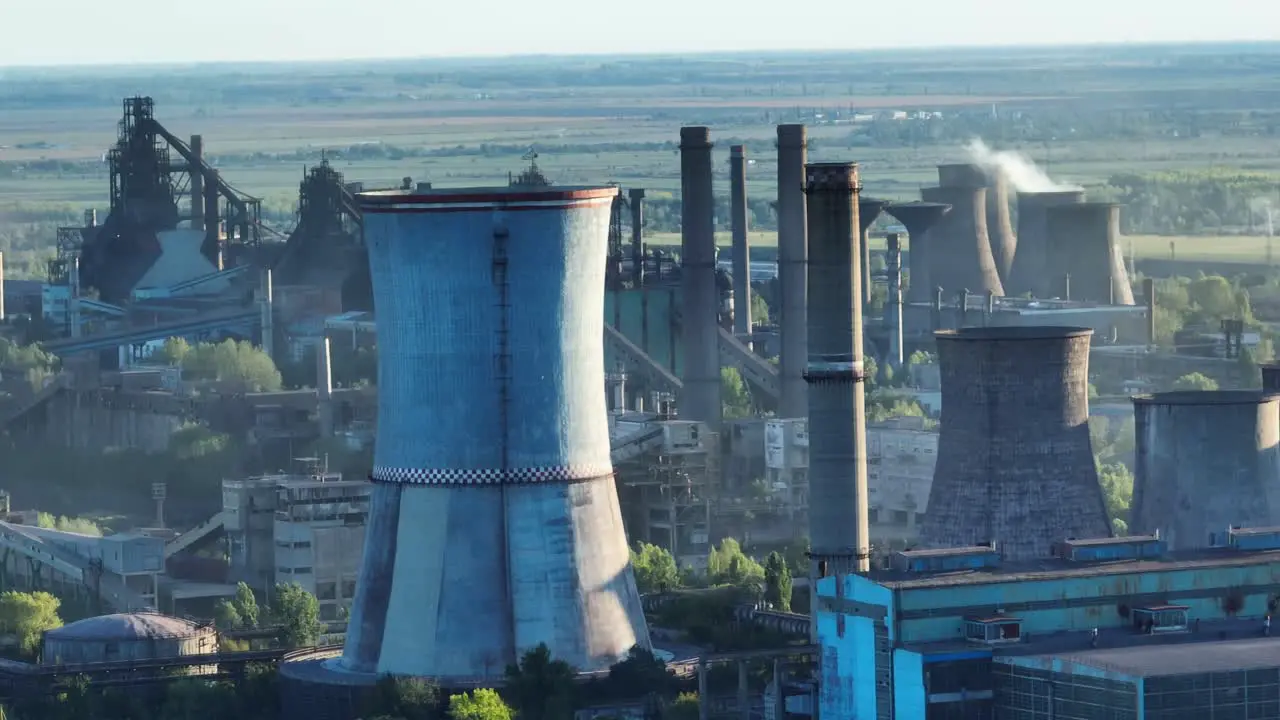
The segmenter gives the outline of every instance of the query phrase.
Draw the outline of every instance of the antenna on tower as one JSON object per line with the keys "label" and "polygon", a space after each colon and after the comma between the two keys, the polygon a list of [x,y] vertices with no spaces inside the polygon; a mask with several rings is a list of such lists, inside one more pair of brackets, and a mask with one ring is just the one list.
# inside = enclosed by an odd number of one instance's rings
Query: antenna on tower
{"label": "antenna on tower", "polygon": [[510,186],[526,186],[541,187],[550,186],[551,182],[540,170],[536,161],[539,156],[535,149],[531,147],[521,158],[529,162],[528,167],[519,175],[509,180]]}

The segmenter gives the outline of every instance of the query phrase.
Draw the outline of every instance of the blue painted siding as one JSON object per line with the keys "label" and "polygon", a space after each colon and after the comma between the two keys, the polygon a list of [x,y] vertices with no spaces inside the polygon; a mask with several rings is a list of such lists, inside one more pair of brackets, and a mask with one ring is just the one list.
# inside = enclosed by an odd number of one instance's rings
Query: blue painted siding
{"label": "blue painted siding", "polygon": [[[874,720],[876,715],[875,650],[875,623],[869,618],[845,615],[841,634],[837,613],[823,611],[818,614],[817,631],[819,643],[822,647],[819,700],[820,716],[853,720]],[[863,577],[850,575],[842,578],[845,584],[843,594],[846,599],[885,608],[888,613],[892,611],[892,591]],[[837,577],[828,577],[818,580],[817,590],[820,597],[835,598]],[[892,617],[888,614],[886,621],[892,634]]]}
{"label": "blue painted siding", "polygon": [[926,717],[926,698],[924,684],[922,659],[920,654],[898,649],[894,654],[894,680],[895,720],[921,720]]}

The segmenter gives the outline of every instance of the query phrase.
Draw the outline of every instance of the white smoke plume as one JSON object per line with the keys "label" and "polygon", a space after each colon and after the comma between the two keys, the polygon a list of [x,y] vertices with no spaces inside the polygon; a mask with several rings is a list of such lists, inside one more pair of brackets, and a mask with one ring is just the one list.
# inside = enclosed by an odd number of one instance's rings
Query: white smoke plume
{"label": "white smoke plume", "polygon": [[993,151],[981,139],[973,139],[965,146],[972,162],[980,166],[989,173],[998,173],[1019,192],[1049,192],[1079,190],[1079,187],[1057,183],[1025,156],[1013,151]]}

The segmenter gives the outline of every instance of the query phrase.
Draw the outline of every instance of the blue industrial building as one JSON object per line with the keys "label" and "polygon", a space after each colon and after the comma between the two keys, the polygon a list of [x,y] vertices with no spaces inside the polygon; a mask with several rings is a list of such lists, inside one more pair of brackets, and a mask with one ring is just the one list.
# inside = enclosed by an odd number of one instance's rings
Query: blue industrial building
{"label": "blue industrial building", "polygon": [[1208,550],[1172,553],[1158,536],[1063,541],[1048,560],[1004,563],[996,546],[899,552],[888,567],[864,576],[825,577],[818,581],[817,633],[823,648],[819,716],[847,720],[949,720],[958,718],[1156,720],[1280,717],[1280,642],[1270,635],[1269,618],[1280,600],[1280,528],[1225,530]]}

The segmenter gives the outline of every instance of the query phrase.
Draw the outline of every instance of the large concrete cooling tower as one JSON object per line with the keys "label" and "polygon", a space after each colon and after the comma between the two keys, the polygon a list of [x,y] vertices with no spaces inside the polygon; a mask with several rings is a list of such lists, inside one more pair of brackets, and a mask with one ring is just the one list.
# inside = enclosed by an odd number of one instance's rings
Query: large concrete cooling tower
{"label": "large concrete cooling tower", "polygon": [[680,133],[682,220],[681,264],[682,334],[684,353],[683,394],[680,400],[680,413],[683,418],[707,423],[713,428],[719,427],[722,416],[720,366],[718,343],[718,295],[715,270],[714,207],[710,133],[707,127],[682,127]]}
{"label": "large concrete cooling tower", "polygon": [[649,640],[629,560],[610,459],[601,335],[608,226],[615,188],[540,187],[384,192],[361,195],[379,331],[378,421],[371,505],[363,563],[340,666],[350,673],[407,675],[494,683],[527,650],[545,642],[554,656],[582,671],[604,670]]}
{"label": "large concrete cooling tower", "polygon": [[1092,330],[1085,328],[1032,326],[973,328],[935,332],[942,385],[941,431],[933,483],[920,537],[927,547],[961,547],[996,541],[1006,559],[1023,560],[1050,557],[1054,544],[1070,538],[1109,537],[1110,527],[1094,463],[1088,426],[1088,355]]}
{"label": "large concrete cooling tower", "polygon": [[1046,209],[1049,245],[1048,252],[1048,266],[1058,277],[1051,277],[1055,291],[1050,294],[1061,296],[1069,273],[1070,299],[1121,305],[1134,305],[1134,299],[1119,243],[1119,224],[1120,204],[1090,202],[1054,206]]}
{"label": "large concrete cooling tower", "polygon": [[1215,391],[1211,392],[1172,392],[1134,397],[1136,448],[1135,478],[1130,525],[1134,532],[1150,533],[1158,530],[1174,549],[1191,549],[1209,546],[1210,533],[1223,533],[1229,526],[1248,527],[1280,525],[1280,394],[1252,391]]}
{"label": "large concrete cooling tower", "polygon": [[886,211],[896,218],[906,227],[909,239],[909,275],[906,303],[929,302],[937,285],[933,281],[930,270],[931,254],[937,235],[932,230],[951,209],[950,205],[918,201],[905,203],[895,203],[887,206]]}
{"label": "large concrete cooling tower", "polygon": [[886,206],[888,201],[875,198],[859,196],[858,200],[859,220],[859,251],[861,274],[861,289],[864,306],[870,306],[872,293],[871,259],[869,237],[869,230]]}
{"label": "large concrete cooling tower", "polygon": [[1017,192],[1018,214],[1018,241],[1009,279],[1004,283],[1006,292],[1014,296],[1031,293],[1036,297],[1050,297],[1061,294],[1055,288],[1053,276],[1059,273],[1047,269],[1047,255],[1049,244],[1047,218],[1047,208],[1054,206],[1084,203],[1085,193],[1081,190],[1069,191],[1037,192]]}
{"label": "large concrete cooling tower", "polygon": [[1008,182],[1000,172],[989,172],[981,166],[970,164],[951,164],[938,166],[939,185],[943,187],[954,187],[963,188],[982,187],[986,189],[985,199],[987,231],[994,260],[1002,283],[1008,284],[1019,238],[1014,234],[1011,220]]}
{"label": "large concrete cooling tower", "polygon": [[862,360],[862,323],[858,243],[859,221],[857,165],[850,163],[819,163],[806,165],[806,186],[809,235],[809,341],[806,377],[809,386],[809,516],[811,548],[811,580],[833,574],[866,572],[869,562],[865,420]]}
{"label": "large concrete cooling tower", "polygon": [[943,217],[930,233],[930,277],[933,288],[942,287],[947,295],[952,295],[966,289],[977,294],[993,293],[997,296],[1004,296],[1003,287],[998,273],[988,237],[985,204],[986,189],[979,187],[939,187],[922,189],[922,198],[927,202],[950,205],[953,209]]}
{"label": "large concrete cooling tower", "polygon": [[798,123],[777,126],[777,148],[778,162],[777,195],[779,284],[781,294],[779,371],[780,375],[779,418],[801,418],[807,415],[807,388],[804,380],[807,346],[807,229],[805,188],[806,128]]}

